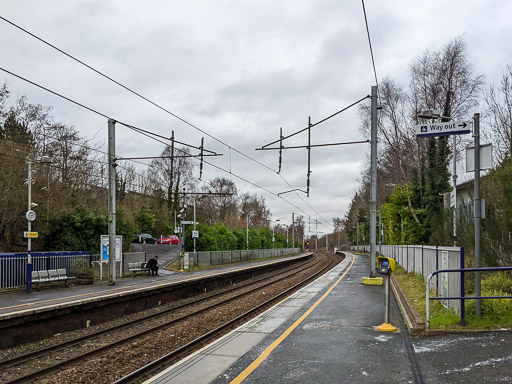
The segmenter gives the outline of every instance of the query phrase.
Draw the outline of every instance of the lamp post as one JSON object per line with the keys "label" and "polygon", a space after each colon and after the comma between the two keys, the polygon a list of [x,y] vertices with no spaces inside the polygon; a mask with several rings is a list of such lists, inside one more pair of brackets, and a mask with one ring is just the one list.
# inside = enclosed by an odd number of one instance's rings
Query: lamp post
{"label": "lamp post", "polygon": [[180,230],[181,234],[180,249],[181,247],[180,254],[180,270],[183,270],[184,266],[185,246],[185,225],[183,222],[186,217],[186,212],[187,206],[186,204],[181,208],[180,212],[177,216],[180,221]]}
{"label": "lamp post", "polygon": [[294,236],[294,217],[295,219],[294,215],[296,214],[292,213],[292,248],[294,248],[294,239],[295,241]]}
{"label": "lamp post", "polygon": [[272,249],[274,249],[275,237],[275,227],[280,220],[281,219],[276,219],[275,221],[276,225],[275,223],[272,229]]}
{"label": "lamp post", "polygon": [[250,212],[248,212],[246,218],[246,250],[250,249],[249,248],[249,229],[248,224],[249,222]]}
{"label": "lamp post", "polygon": [[[32,288],[32,275],[33,267],[31,253],[31,236],[32,223],[35,219],[36,215],[32,208],[38,205],[32,202],[32,160],[27,158],[28,166],[28,209],[26,213],[26,217],[28,224],[27,231],[28,229],[27,238],[27,257],[26,280],[26,288],[27,292],[31,292]],[[39,156],[33,161],[40,163],[50,163],[52,162],[48,156]]]}

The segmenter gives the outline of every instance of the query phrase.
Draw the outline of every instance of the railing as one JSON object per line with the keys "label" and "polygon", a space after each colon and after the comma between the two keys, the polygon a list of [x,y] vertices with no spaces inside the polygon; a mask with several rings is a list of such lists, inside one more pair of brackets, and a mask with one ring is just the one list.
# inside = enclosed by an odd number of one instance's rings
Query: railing
{"label": "railing", "polygon": [[[512,299],[512,296],[464,296],[465,285],[464,272],[475,272],[482,271],[480,272],[495,271],[507,271],[512,270],[512,267],[492,267],[490,268],[470,268],[448,269],[436,270],[429,275],[426,281],[426,327],[430,328],[430,300],[460,300],[460,309],[461,325],[465,326],[465,300],[476,299]],[[460,280],[461,288],[460,286],[461,296],[447,297],[430,297],[430,281],[432,277],[442,273],[450,273],[453,272],[460,272],[461,277]]]}
{"label": "railing", "polygon": [[[2,289],[22,287],[26,285],[27,277],[27,253],[2,253],[0,256],[0,288]],[[87,252],[32,252],[33,271],[57,269],[66,269],[67,276],[71,276],[71,265],[73,261],[78,258],[85,258],[90,262],[91,255]]]}
{"label": "railing", "polygon": [[242,250],[212,251],[192,252],[188,252],[190,265],[199,266],[209,266],[240,262],[271,257],[275,257],[293,254],[300,252],[300,248],[277,248],[275,249],[264,249]]}

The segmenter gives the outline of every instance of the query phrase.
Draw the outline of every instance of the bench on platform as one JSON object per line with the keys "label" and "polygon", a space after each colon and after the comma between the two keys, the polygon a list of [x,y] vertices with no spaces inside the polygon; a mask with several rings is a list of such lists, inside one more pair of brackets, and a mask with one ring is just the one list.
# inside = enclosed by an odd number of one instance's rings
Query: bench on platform
{"label": "bench on platform", "polygon": [[38,285],[46,283],[60,282],[63,281],[66,287],[68,281],[76,279],[76,277],[68,277],[65,269],[58,269],[54,270],[48,270],[32,271],[32,285]]}
{"label": "bench on platform", "polygon": [[151,269],[150,267],[147,267],[147,263],[145,262],[136,262],[132,263],[129,263],[129,272],[133,274],[139,273],[140,272],[144,272],[148,273],[152,270]]}

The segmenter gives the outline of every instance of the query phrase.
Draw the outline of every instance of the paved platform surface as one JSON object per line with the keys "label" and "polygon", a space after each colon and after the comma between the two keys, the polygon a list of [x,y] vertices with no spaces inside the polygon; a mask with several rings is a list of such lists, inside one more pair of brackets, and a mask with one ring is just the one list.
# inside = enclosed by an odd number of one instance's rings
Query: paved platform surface
{"label": "paved platform surface", "polygon": [[512,382],[512,332],[503,332],[441,336],[410,340],[395,301],[391,307],[391,323],[400,329],[395,333],[378,332],[375,327],[384,321],[384,294],[382,286],[362,286],[362,277],[368,273],[368,257],[349,253],[345,261],[329,273],[254,319],[151,379],[145,384],[182,383],[373,383],[472,383]]}

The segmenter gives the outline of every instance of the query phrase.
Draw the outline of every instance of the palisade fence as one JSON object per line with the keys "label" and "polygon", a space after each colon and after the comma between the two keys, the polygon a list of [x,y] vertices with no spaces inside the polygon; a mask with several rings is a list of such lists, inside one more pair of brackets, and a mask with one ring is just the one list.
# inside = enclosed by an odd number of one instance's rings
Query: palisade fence
{"label": "palisade fence", "polygon": [[[16,288],[25,286],[27,278],[26,274],[27,266],[27,253],[0,253],[0,289]],[[66,269],[67,276],[71,276],[71,267],[74,260],[79,259],[85,259],[91,263],[91,255],[87,252],[31,252],[32,262],[34,271],[42,270],[61,269]]]}
{"label": "palisade fence", "polygon": [[[377,248],[379,255],[392,258],[408,272],[412,272],[420,274],[424,277],[425,281],[432,272],[441,269],[455,269],[464,268],[464,248],[460,247],[450,247],[418,245],[378,245]],[[431,280],[431,289],[436,289],[439,297],[457,297],[461,296],[461,273],[441,273]],[[458,314],[460,311],[460,303],[455,300],[441,300],[441,303],[446,307],[455,310]],[[358,250],[358,246],[352,246],[351,250],[366,252],[370,253],[370,245],[360,245]]]}
{"label": "palisade fence", "polygon": [[242,250],[212,251],[192,252],[188,252],[189,258],[189,265],[199,267],[210,266],[233,263],[265,258],[282,256],[295,254],[300,252],[302,248],[281,248],[277,249],[264,249]]}

